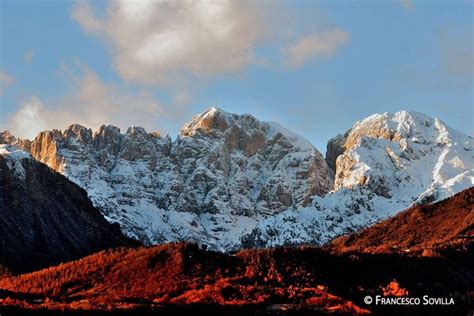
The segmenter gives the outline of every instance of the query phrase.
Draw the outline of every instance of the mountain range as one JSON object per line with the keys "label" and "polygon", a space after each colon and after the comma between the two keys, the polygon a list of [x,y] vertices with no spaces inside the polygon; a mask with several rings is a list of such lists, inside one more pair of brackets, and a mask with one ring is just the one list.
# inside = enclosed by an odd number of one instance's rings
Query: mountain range
{"label": "mountain range", "polygon": [[[86,191],[92,203],[110,223],[118,223],[124,234],[146,245],[180,241],[196,242],[218,251],[235,251],[242,248],[325,243],[340,235],[356,231],[394,215],[412,205],[438,201],[472,186],[474,182],[474,153],[473,138],[447,126],[440,120],[420,113],[403,111],[393,114],[376,114],[355,123],[351,129],[329,140],[325,159],[315,147],[302,137],[273,122],[262,122],[250,115],[231,114],[217,108],[210,108],[184,125],[176,139],[133,126],[122,134],[117,126],[103,125],[96,132],[75,123],[63,131],[55,130],[40,132],[33,141],[18,139],[7,132],[0,133],[0,142],[18,147],[30,153],[33,158],[61,174]],[[3,151],[1,156],[11,156],[10,152]]]}

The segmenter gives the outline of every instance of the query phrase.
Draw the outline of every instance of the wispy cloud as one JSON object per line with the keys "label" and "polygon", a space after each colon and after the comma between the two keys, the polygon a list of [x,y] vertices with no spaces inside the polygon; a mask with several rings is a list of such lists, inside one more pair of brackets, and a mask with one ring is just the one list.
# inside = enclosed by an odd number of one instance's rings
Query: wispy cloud
{"label": "wispy cloud", "polygon": [[4,90],[10,85],[14,82],[14,77],[6,73],[7,72],[0,71],[0,96],[3,95]]}
{"label": "wispy cloud", "polygon": [[284,48],[283,52],[286,57],[286,65],[290,67],[298,67],[304,64],[307,60],[315,58],[328,57],[333,55],[348,41],[349,37],[348,33],[341,30],[336,29],[331,31],[318,32],[304,37]]}
{"label": "wispy cloud", "polygon": [[22,103],[18,111],[12,116],[8,122],[8,129],[13,132],[17,136],[23,138],[33,138],[36,133],[44,129],[48,126],[48,121],[52,119],[52,117],[49,117],[45,106],[37,97],[33,97],[28,100]]}

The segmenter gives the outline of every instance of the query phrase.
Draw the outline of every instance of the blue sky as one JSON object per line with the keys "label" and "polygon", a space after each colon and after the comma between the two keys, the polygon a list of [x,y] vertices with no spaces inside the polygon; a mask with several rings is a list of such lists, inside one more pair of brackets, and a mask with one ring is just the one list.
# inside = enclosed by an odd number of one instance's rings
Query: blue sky
{"label": "blue sky", "polygon": [[403,109],[423,112],[440,118],[451,126],[472,135],[474,94],[473,73],[473,3],[468,1],[251,1],[222,5],[186,7],[182,1],[165,7],[152,3],[147,7],[134,7],[132,2],[127,3],[54,1],[0,0],[0,129],[10,129],[17,135],[30,137],[43,128],[64,128],[75,121],[93,127],[101,123],[113,123],[121,126],[138,125],[175,136],[183,124],[196,114],[211,106],[217,106],[230,112],[252,114],[260,119],[276,121],[306,137],[323,152],[328,138],[345,131],[356,121],[377,112],[395,112]]}

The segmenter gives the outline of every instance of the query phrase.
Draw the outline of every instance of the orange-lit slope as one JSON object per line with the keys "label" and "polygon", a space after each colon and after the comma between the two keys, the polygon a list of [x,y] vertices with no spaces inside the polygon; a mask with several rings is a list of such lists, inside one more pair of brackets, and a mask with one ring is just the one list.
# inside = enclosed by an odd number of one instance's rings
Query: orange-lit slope
{"label": "orange-lit slope", "polygon": [[200,250],[196,246],[187,244],[169,244],[150,248],[126,249],[101,252],[83,259],[33,273],[0,280],[0,290],[8,291],[3,294],[3,306],[20,306],[32,309],[44,307],[49,309],[76,308],[105,310],[109,309],[146,307],[158,309],[160,305],[173,306],[194,304],[215,305],[236,307],[243,306],[265,306],[278,309],[291,308],[274,304],[289,304],[294,307],[313,310],[328,311],[337,311],[351,314],[365,312],[348,300],[329,293],[326,287],[318,282],[315,260],[322,252],[317,249],[291,249],[246,251],[234,256]]}
{"label": "orange-lit slope", "polygon": [[332,242],[333,249],[345,252],[349,251],[366,252],[391,252],[395,251],[423,253],[425,255],[433,254],[447,248],[461,247],[474,239],[474,188],[469,188],[452,197],[434,204],[420,205],[410,208],[392,218],[353,234],[341,237]]}

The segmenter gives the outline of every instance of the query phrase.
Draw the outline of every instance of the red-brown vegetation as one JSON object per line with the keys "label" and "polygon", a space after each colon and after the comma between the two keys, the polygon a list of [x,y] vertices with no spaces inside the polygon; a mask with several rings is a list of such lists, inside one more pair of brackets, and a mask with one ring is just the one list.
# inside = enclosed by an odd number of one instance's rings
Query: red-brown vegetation
{"label": "red-brown vegetation", "polygon": [[175,305],[199,304],[236,305],[259,305],[277,303],[296,304],[328,311],[337,310],[341,312],[360,313],[365,311],[346,300],[325,291],[326,287],[318,284],[314,275],[297,261],[287,266],[275,263],[275,253],[279,253],[289,259],[293,250],[277,250],[245,251],[234,256],[199,250],[197,246],[188,244],[169,244],[150,248],[142,248],[133,250],[122,249],[101,252],[78,261],[71,262],[32,273],[11,277],[6,277],[0,280],[0,288],[9,291],[0,303],[4,305],[18,305],[29,308],[39,307],[77,309],[97,309],[104,310],[119,308],[130,308],[145,305],[153,306],[170,304]]}
{"label": "red-brown vegetation", "polygon": [[405,288],[401,287],[399,283],[394,280],[395,281],[390,282],[386,287],[381,287],[383,294],[383,296],[391,296],[400,297],[407,296],[410,294],[409,293]]}
{"label": "red-brown vegetation", "polygon": [[369,313],[374,307],[366,306],[361,299],[366,295],[450,295],[456,295],[457,308],[466,309],[469,303],[465,296],[472,287],[473,271],[462,265],[456,265],[444,258],[417,257],[394,254],[333,255],[323,249],[308,247],[242,251],[233,256],[201,250],[196,245],[184,244],[169,244],[150,248],[122,249],[101,252],[83,259],[32,273],[0,278],[0,305],[21,307],[27,309],[46,308],[56,310],[134,310],[141,308],[155,309],[182,306],[216,306],[232,308],[244,307],[269,311],[296,309],[321,313],[358,314]]}

